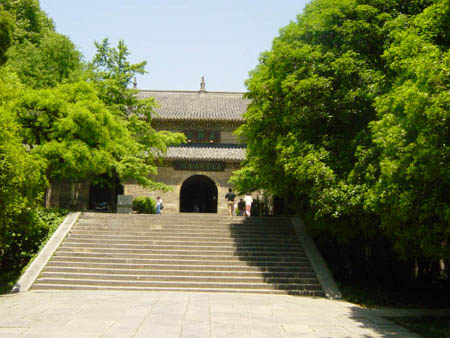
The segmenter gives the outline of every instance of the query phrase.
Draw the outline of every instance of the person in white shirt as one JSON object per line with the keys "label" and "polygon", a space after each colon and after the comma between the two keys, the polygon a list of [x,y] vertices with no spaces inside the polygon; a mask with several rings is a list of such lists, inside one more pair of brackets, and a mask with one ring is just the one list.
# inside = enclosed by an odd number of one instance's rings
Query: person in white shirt
{"label": "person in white shirt", "polygon": [[245,203],[246,207],[246,216],[249,217],[250,217],[251,209],[251,207],[253,200],[250,194],[251,193],[247,193],[245,197],[244,198]]}
{"label": "person in white shirt", "polygon": [[161,209],[163,208],[162,204],[163,206],[162,199],[159,197],[157,197],[156,209],[156,213],[159,214],[161,214]]}

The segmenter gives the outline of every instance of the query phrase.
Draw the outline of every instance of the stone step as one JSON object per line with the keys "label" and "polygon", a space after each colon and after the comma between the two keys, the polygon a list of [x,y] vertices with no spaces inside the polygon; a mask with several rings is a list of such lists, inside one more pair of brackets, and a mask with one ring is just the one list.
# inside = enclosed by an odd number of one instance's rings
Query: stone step
{"label": "stone step", "polygon": [[158,221],[132,222],[124,220],[125,221],[118,221],[100,222],[93,220],[91,221],[77,221],[75,226],[92,226],[131,227],[160,226],[181,227],[179,228],[188,227],[211,227],[236,228],[261,229],[265,228],[272,229],[289,229],[293,227],[291,222],[281,223],[276,223],[276,224],[267,222],[261,223],[250,223],[228,222],[221,222],[219,221],[213,222],[205,220],[191,221],[187,222],[182,220]]}
{"label": "stone step", "polygon": [[247,289],[256,289],[265,290],[269,289],[286,290],[304,290],[317,291],[321,290],[320,284],[315,283],[311,284],[303,283],[267,283],[235,282],[228,282],[224,283],[216,282],[197,282],[175,281],[133,281],[104,279],[102,280],[95,280],[71,278],[39,278],[35,284],[36,285],[41,283],[46,284],[92,285],[107,286],[125,286],[160,287],[209,288],[234,289],[232,288]]}
{"label": "stone step", "polygon": [[274,267],[278,268],[291,267],[294,265],[296,267],[309,267],[310,265],[308,259],[303,259],[298,261],[274,260],[239,260],[235,258],[234,260],[227,259],[223,260],[218,260],[205,257],[202,259],[197,259],[187,258],[183,259],[163,258],[143,259],[133,258],[119,258],[106,256],[104,257],[82,256],[72,255],[54,255],[51,261],[80,262],[103,263],[142,264],[149,265],[159,264],[176,265],[190,265],[213,266],[217,265],[220,266],[224,265],[233,266],[255,266],[261,268],[265,268]]}
{"label": "stone step", "polygon": [[182,269],[175,269],[171,270],[167,269],[159,269],[155,268],[151,269],[146,269],[138,268],[132,269],[118,268],[116,265],[109,268],[89,267],[79,267],[73,266],[69,267],[65,266],[55,266],[49,265],[46,269],[45,273],[66,273],[77,274],[75,273],[90,274],[136,275],[155,276],[172,276],[223,277],[250,277],[271,278],[275,277],[292,278],[315,278],[316,276],[312,269],[310,269],[303,271],[283,271],[265,272],[256,270],[246,271],[225,270],[204,270],[194,269],[190,270]]}
{"label": "stone step", "polygon": [[[184,248],[174,249],[163,249],[157,248],[151,249],[147,248],[139,249],[111,247],[96,248],[92,247],[71,246],[66,244],[61,246],[59,250],[61,252],[75,252],[92,253],[131,254],[148,254],[171,255],[200,255],[204,256],[205,252],[204,248],[194,248],[188,249]],[[208,251],[208,255],[215,256],[225,255],[238,256],[269,256],[278,257],[283,256],[290,257],[294,256],[296,257],[300,256],[304,258],[305,254],[300,250],[293,251],[283,250],[248,250],[248,248],[237,250],[232,248],[228,250],[219,250],[215,248],[210,248]]]}
{"label": "stone step", "polygon": [[134,240],[138,239],[143,240],[172,240],[176,239],[181,240],[199,240],[228,241],[233,240],[240,241],[275,242],[298,241],[294,235],[288,236],[270,236],[269,238],[264,236],[241,237],[225,236],[219,236],[199,234],[188,234],[176,233],[144,235],[140,234],[128,235],[120,234],[103,234],[81,233],[71,233],[68,238],[91,238],[95,237],[97,239],[111,239]]}
{"label": "stone step", "polygon": [[80,222],[105,222],[117,223],[121,222],[134,223],[157,222],[164,222],[187,223],[196,222],[225,223],[248,224],[287,224],[291,223],[291,218],[268,217],[264,218],[256,217],[247,218],[241,217],[234,217],[224,216],[213,218],[204,215],[187,217],[184,215],[179,214],[160,216],[148,214],[149,215],[124,215],[117,217],[117,215],[111,215],[107,218],[95,217],[88,217],[84,214],[77,220]]}
{"label": "stone step", "polygon": [[104,241],[97,242],[93,241],[92,242],[84,241],[72,241],[66,240],[61,247],[69,247],[73,248],[77,247],[84,248],[109,248],[126,249],[165,250],[163,249],[179,250],[179,249],[188,251],[205,250],[234,251],[238,250],[251,251],[260,251],[265,252],[272,251],[295,252],[302,253],[303,251],[302,247],[297,243],[285,245],[281,248],[278,244],[256,243],[251,243],[247,245],[234,243],[230,243],[226,245],[220,242],[215,245],[208,243],[176,242],[162,242],[154,244],[152,243],[125,244],[121,243],[109,242],[105,243]]}
{"label": "stone step", "polygon": [[134,215],[83,213],[32,287],[38,290],[58,289],[65,290],[178,290],[265,293],[272,293],[323,296],[324,293],[294,230],[289,218],[254,218],[228,217],[206,214]]}
{"label": "stone step", "polygon": [[222,239],[191,237],[185,237],[181,239],[175,236],[167,237],[153,237],[143,238],[138,236],[136,237],[117,238],[117,236],[109,236],[105,238],[93,238],[89,236],[69,235],[64,242],[71,243],[87,243],[96,244],[94,243],[117,244],[131,245],[138,244],[142,245],[155,244],[166,244],[170,245],[176,243],[183,243],[186,245],[215,245],[219,246],[221,245],[244,246],[248,245],[255,246],[275,246],[279,247],[292,246],[297,246],[301,244],[294,238],[290,238],[286,240],[276,240],[266,239],[262,240],[254,239],[231,239]]}
{"label": "stone step", "polygon": [[224,225],[225,226],[201,226],[197,225],[183,226],[178,226],[158,224],[149,224],[136,226],[122,225],[113,226],[109,225],[84,225],[78,224],[72,228],[72,230],[105,231],[115,231],[119,232],[122,231],[126,232],[143,231],[155,230],[178,231],[188,232],[189,231],[215,232],[249,233],[253,232],[260,233],[279,233],[283,234],[288,233],[295,233],[295,231],[290,227],[232,227]]}
{"label": "stone step", "polygon": [[198,230],[192,229],[184,231],[173,231],[169,229],[161,228],[163,229],[150,229],[146,230],[144,229],[132,231],[122,230],[117,230],[79,229],[75,228],[71,230],[71,234],[82,234],[94,236],[100,235],[101,236],[111,236],[122,235],[120,236],[133,235],[139,236],[170,235],[175,234],[179,236],[191,236],[214,237],[249,237],[256,238],[254,237],[264,238],[268,237],[275,238],[284,238],[296,235],[291,232],[282,233],[278,232],[251,231],[230,231],[226,230],[222,231],[218,231]]}
{"label": "stone step", "polygon": [[169,263],[161,264],[147,263],[149,264],[139,263],[135,264],[129,263],[120,263],[113,261],[112,263],[106,262],[90,261],[80,261],[76,259],[66,260],[54,257],[57,259],[53,259],[48,263],[47,268],[71,268],[94,269],[107,269],[130,270],[158,271],[163,270],[190,271],[221,272],[232,272],[237,273],[242,272],[265,273],[313,273],[313,270],[309,263],[300,263],[293,266],[274,266],[274,265],[265,267],[261,266],[239,265],[234,265],[218,264],[214,265],[182,264]]}
{"label": "stone step", "polygon": [[182,261],[195,259],[198,260],[208,260],[212,259],[216,261],[241,261],[244,259],[254,262],[263,261],[286,262],[307,262],[308,260],[305,255],[279,256],[270,255],[272,256],[230,255],[218,255],[210,256],[209,253],[201,252],[197,254],[192,253],[188,254],[177,254],[155,253],[142,253],[138,254],[133,253],[105,252],[87,252],[77,251],[60,248],[55,252],[55,256],[66,256],[88,258],[109,258],[132,259],[132,260],[139,259],[152,260],[156,259],[171,260],[177,260]]}
{"label": "stone step", "polygon": [[181,219],[186,220],[190,219],[201,220],[205,219],[210,220],[230,220],[244,222],[283,221],[281,220],[290,221],[290,217],[282,216],[271,216],[253,217],[247,218],[243,216],[232,216],[209,213],[178,213],[157,215],[155,214],[128,214],[106,213],[87,212],[83,212],[80,219],[84,220],[89,219],[93,219],[100,220],[104,219],[111,220],[123,219],[134,220],[168,219],[173,219],[178,221]]}
{"label": "stone step", "polygon": [[291,223],[281,223],[277,224],[263,223],[252,223],[246,224],[223,222],[216,222],[214,223],[206,221],[202,222],[182,222],[178,221],[156,222],[113,222],[79,221],[73,226],[92,227],[112,227],[121,228],[126,227],[130,228],[153,227],[189,228],[197,227],[200,228],[212,228],[235,229],[270,229],[277,230],[275,229],[286,230],[294,228]]}
{"label": "stone step", "polygon": [[98,280],[119,281],[123,281],[127,283],[134,281],[143,282],[176,282],[199,283],[246,283],[257,284],[261,283],[278,284],[297,284],[318,285],[318,280],[314,277],[310,278],[306,277],[278,277],[274,276],[268,277],[254,276],[256,277],[248,276],[191,276],[169,275],[156,275],[106,274],[84,273],[75,273],[43,272],[39,279],[69,279],[97,281]]}
{"label": "stone step", "polygon": [[242,289],[236,288],[232,289],[214,288],[199,288],[177,287],[141,287],[137,286],[125,287],[118,286],[76,285],[54,284],[46,284],[41,282],[41,283],[32,285],[32,289],[37,290],[90,290],[133,291],[169,291],[192,292],[221,292],[238,293],[261,294],[277,294],[312,297],[324,297],[325,293],[321,290],[277,290],[273,289],[269,290],[247,289]]}

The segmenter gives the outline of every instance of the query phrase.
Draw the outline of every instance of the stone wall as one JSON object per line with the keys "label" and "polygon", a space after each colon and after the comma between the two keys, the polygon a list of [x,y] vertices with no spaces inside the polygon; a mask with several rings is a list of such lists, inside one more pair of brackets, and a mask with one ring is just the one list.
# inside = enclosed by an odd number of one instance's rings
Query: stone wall
{"label": "stone wall", "polygon": [[87,210],[89,203],[89,182],[72,182],[68,180],[59,180],[57,181],[52,181],[46,193],[45,203],[47,207],[53,207],[66,208],[72,210]]}
{"label": "stone wall", "polygon": [[158,174],[156,177],[152,177],[155,181],[162,182],[170,186],[172,190],[168,192],[156,191],[149,191],[131,182],[124,185],[124,193],[127,195],[131,195],[135,198],[141,196],[145,196],[153,198],[155,201],[158,196],[162,198],[164,205],[164,212],[171,213],[177,213],[180,209],[180,193],[183,183],[190,177],[194,175],[205,175],[214,181],[218,190],[218,214],[227,214],[227,204],[224,197],[231,185],[227,182],[235,169],[235,165],[231,164],[227,164],[225,170],[222,172],[204,171],[190,171],[176,170],[170,166],[158,168]]}

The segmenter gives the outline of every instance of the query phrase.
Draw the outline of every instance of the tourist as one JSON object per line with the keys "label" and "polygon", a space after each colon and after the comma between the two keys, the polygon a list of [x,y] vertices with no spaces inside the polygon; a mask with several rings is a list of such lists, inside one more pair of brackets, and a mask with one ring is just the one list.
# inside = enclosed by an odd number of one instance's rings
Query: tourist
{"label": "tourist", "polygon": [[243,199],[241,198],[238,204],[238,215],[240,216],[244,216],[245,207],[245,203]]}
{"label": "tourist", "polygon": [[225,195],[225,199],[228,200],[228,206],[229,216],[233,216],[234,212],[234,202],[236,195],[233,193],[231,188],[229,188],[228,191],[229,192]]}
{"label": "tourist", "polygon": [[161,211],[163,208],[163,203],[162,199],[158,196],[157,198],[156,209],[156,214],[157,214],[161,215]]}
{"label": "tourist", "polygon": [[246,211],[246,216],[249,217],[250,217],[251,209],[251,207],[253,200],[250,193],[247,193],[244,199],[245,203]]}

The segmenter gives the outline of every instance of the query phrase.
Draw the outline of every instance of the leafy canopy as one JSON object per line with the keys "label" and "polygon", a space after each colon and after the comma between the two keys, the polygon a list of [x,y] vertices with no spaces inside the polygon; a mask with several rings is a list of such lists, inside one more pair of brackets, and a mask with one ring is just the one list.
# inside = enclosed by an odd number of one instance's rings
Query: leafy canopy
{"label": "leafy canopy", "polygon": [[402,257],[415,257],[449,258],[450,231],[448,202],[449,170],[448,117],[450,2],[442,0],[399,1],[389,0],[316,0],[310,2],[296,21],[281,29],[279,37],[274,39],[272,49],[261,54],[260,61],[246,82],[251,103],[245,116],[246,122],[236,133],[248,144],[245,166],[232,177],[232,181],[241,192],[262,189],[291,201],[291,208],[306,219],[315,231],[330,234],[341,242],[368,241],[383,234],[392,242]]}

